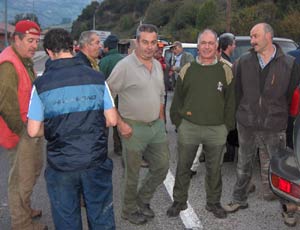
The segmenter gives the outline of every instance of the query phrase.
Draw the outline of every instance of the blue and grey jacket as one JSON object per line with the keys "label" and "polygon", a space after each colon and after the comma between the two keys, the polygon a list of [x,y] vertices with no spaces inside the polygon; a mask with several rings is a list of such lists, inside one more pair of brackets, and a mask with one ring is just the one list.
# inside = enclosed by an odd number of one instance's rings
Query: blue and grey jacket
{"label": "blue and grey jacket", "polygon": [[84,65],[82,61],[75,58],[68,58],[51,61],[45,74],[34,82],[38,94],[44,106],[44,119],[45,137],[48,141],[47,146],[47,160],[49,165],[56,170],[65,171],[72,171],[85,169],[93,167],[105,161],[107,157],[107,146],[106,123],[104,115],[104,101],[105,81],[104,75]]}

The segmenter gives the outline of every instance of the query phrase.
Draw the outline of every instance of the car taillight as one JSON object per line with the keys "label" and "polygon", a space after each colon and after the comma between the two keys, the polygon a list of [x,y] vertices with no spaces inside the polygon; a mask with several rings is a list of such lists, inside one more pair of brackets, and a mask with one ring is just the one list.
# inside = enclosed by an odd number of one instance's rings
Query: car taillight
{"label": "car taillight", "polygon": [[296,87],[296,89],[294,91],[291,102],[290,107],[290,114],[291,116],[296,117],[299,113],[300,97],[300,91],[299,87]]}
{"label": "car taillight", "polygon": [[298,185],[282,178],[278,176],[277,175],[272,173],[271,176],[271,181],[273,186],[281,191],[286,193],[290,195],[299,199],[300,197],[300,185]]}

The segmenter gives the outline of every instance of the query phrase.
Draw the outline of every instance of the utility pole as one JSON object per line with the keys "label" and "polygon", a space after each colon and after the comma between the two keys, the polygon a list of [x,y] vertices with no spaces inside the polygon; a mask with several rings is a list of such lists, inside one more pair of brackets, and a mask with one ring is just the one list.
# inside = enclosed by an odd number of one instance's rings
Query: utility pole
{"label": "utility pole", "polygon": [[32,16],[31,20],[34,21],[34,0],[32,0]]}
{"label": "utility pole", "polygon": [[5,41],[4,46],[7,47],[8,45],[8,33],[7,22],[8,24],[7,19],[7,0],[4,1],[5,4],[4,9],[5,9],[4,14],[5,31]]}
{"label": "utility pole", "polygon": [[93,15],[93,30],[95,30],[95,26],[96,22],[95,23],[96,20],[96,16],[95,18],[96,12],[96,8]]}
{"label": "utility pole", "polygon": [[94,1],[98,3],[98,4],[95,9],[94,11],[93,18],[93,30],[96,30],[96,14],[99,7],[99,5],[98,1]]}
{"label": "utility pole", "polygon": [[226,0],[227,4],[226,9],[226,32],[230,32],[231,28],[231,0]]}

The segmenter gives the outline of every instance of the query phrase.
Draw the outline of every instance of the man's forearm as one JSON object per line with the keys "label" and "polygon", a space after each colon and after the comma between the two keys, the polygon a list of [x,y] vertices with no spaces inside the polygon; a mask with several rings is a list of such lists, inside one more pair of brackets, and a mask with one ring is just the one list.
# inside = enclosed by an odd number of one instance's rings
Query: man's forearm
{"label": "man's forearm", "polygon": [[160,104],[160,108],[159,119],[164,120],[165,118],[164,108],[164,104]]}

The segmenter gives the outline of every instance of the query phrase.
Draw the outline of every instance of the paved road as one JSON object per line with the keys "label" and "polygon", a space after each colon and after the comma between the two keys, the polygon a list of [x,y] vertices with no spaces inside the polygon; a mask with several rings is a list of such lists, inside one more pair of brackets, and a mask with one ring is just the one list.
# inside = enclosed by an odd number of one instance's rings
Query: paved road
{"label": "paved road", "polygon": [[[168,218],[166,215],[166,209],[170,206],[172,201],[167,189],[172,181],[172,173],[174,176],[176,165],[176,156],[177,152],[176,141],[176,134],[173,127],[168,120],[167,128],[171,155],[170,164],[170,173],[165,184],[161,185],[158,189],[152,201],[151,206],[155,212],[156,217],[144,226],[135,226],[120,218],[121,188],[123,177],[123,169],[121,163],[121,158],[112,153],[112,148],[111,137],[109,144],[109,155],[112,159],[114,163],[113,179],[114,189],[114,199],[115,215],[117,230],[138,230],[142,229],[147,230],[182,230],[186,229],[225,230],[279,230],[291,229],[284,225],[281,216],[279,207],[279,202],[275,201],[271,202],[267,202],[262,199],[258,164],[258,160],[255,165],[254,176],[254,182],[257,188],[255,193],[249,197],[249,208],[228,216],[228,218],[223,220],[216,219],[213,215],[205,210],[205,198],[204,183],[205,167],[202,162],[197,174],[193,177],[189,194],[189,201],[191,209],[181,215],[184,218]],[[0,230],[10,230],[10,222],[7,204],[7,191],[8,161],[6,153],[0,148],[0,213]],[[42,174],[35,188],[32,198],[33,207],[43,209],[43,215],[39,220],[48,225],[50,230],[54,229],[51,217],[51,212],[44,179]],[[226,203],[230,201],[232,191],[235,180],[235,170],[236,164],[232,162],[223,164],[223,189],[222,202]],[[36,62],[36,70],[41,71],[46,58],[39,58]],[[141,169],[141,175],[142,177],[146,169]],[[169,103],[172,98],[172,92],[168,98]],[[84,229],[87,229],[86,222],[84,220]],[[298,228],[300,225],[300,221],[298,221]],[[86,210],[82,209],[83,214]]]}

